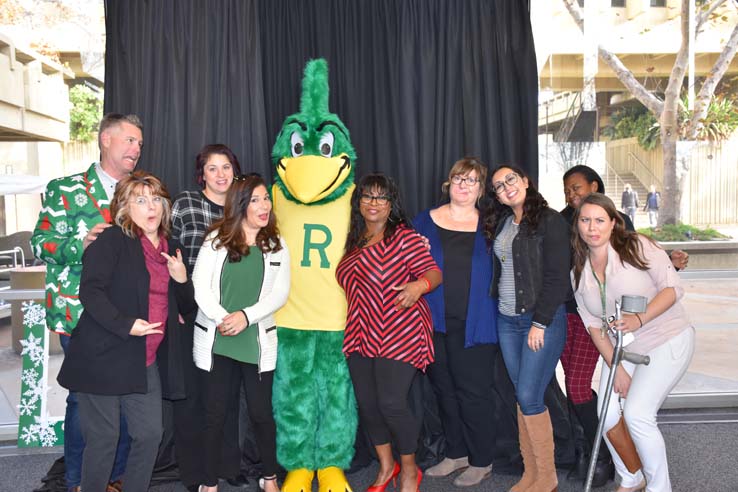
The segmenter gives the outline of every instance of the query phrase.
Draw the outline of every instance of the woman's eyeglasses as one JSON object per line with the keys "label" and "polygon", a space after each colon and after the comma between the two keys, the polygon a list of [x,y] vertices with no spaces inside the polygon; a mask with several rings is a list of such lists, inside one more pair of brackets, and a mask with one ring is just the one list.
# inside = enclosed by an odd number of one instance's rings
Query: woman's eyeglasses
{"label": "woman's eyeglasses", "polygon": [[163,197],[161,196],[155,195],[150,197],[144,196],[138,196],[132,199],[132,203],[133,203],[140,207],[148,207],[150,202],[153,206],[160,206],[163,202]]}
{"label": "woman's eyeglasses", "polygon": [[390,202],[390,197],[386,195],[381,195],[361,194],[360,199],[361,203],[366,204],[370,204],[375,200],[376,204],[381,206],[385,205]]}
{"label": "woman's eyeglasses", "polygon": [[504,177],[504,181],[499,181],[493,184],[493,189],[496,194],[499,194],[505,191],[506,187],[509,186],[515,185],[518,181],[520,177],[517,173],[509,173]]}
{"label": "woman's eyeglasses", "polygon": [[472,187],[479,183],[479,179],[475,177],[464,177],[458,174],[451,177],[450,180],[454,185],[461,185],[462,183],[466,183],[468,187]]}

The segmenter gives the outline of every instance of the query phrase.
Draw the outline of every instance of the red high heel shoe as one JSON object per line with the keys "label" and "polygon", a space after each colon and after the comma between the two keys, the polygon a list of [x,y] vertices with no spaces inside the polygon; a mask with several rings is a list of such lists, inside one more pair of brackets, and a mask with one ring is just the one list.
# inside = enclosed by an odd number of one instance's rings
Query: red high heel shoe
{"label": "red high heel shoe", "polygon": [[417,470],[417,479],[416,492],[420,492],[420,485],[422,481],[423,475],[422,471],[419,467]]}
{"label": "red high heel shoe", "polygon": [[396,480],[401,470],[400,465],[395,461],[393,470],[391,475],[389,479],[384,483],[380,485],[372,486],[368,487],[366,492],[385,492],[386,489],[390,482],[392,482],[393,486],[396,486]]}

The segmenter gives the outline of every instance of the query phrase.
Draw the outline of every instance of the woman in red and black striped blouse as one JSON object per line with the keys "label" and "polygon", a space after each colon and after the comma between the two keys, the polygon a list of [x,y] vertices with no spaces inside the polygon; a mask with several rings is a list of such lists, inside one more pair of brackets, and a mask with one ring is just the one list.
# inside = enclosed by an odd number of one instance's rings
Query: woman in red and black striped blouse
{"label": "woman in red and black striped blouse", "polygon": [[[368,492],[381,492],[400,474],[402,492],[418,490],[422,475],[414,462],[420,424],[410,410],[407,397],[412,382],[418,370],[424,370],[433,361],[432,322],[429,308],[421,296],[441,284],[441,272],[419,237],[412,228],[402,208],[395,183],[388,177],[381,174],[371,174],[361,180],[352,194],[351,222],[343,257],[337,268],[336,276],[347,295],[348,309],[343,351],[347,358],[362,421],[376,450],[380,463],[378,475]],[[401,466],[394,462],[390,441],[395,445],[401,457]]]}

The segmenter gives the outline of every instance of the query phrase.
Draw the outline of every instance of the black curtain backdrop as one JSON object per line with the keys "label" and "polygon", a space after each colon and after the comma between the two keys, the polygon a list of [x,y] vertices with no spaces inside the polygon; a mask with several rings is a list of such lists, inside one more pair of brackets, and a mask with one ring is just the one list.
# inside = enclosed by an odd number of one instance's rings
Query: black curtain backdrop
{"label": "black curtain backdrop", "polygon": [[[326,57],[330,72],[330,107],[348,126],[357,152],[357,176],[378,170],[397,178],[410,215],[435,204],[440,200],[440,187],[453,163],[465,155],[477,155],[491,167],[504,163],[519,163],[537,182],[537,70],[527,0],[106,0],[106,45],[105,112],[138,113],[144,124],[144,149],[139,167],[160,176],[173,194],[195,188],[193,159],[203,144],[224,143],[234,150],[245,172],[253,171],[272,177],[271,146],[286,116],[298,111],[303,67],[310,58]],[[495,373],[497,391],[495,415],[490,417],[497,423],[495,469],[519,472],[514,396],[501,358]],[[545,398],[555,426],[557,464],[571,462],[574,456],[565,399],[554,379]],[[427,467],[443,455],[442,433],[436,413],[425,411],[424,444],[418,459]],[[170,442],[163,443],[154,479],[159,482],[177,477]],[[423,378],[415,392],[433,408],[432,394]]]}
{"label": "black curtain backdrop", "polygon": [[330,65],[330,108],[348,125],[357,154],[357,176],[378,170],[397,178],[408,212],[414,213],[438,202],[441,184],[453,162],[465,155],[477,155],[490,166],[515,161],[537,178],[537,71],[527,2],[519,0],[155,0],[132,0],[124,2],[106,2],[107,49],[106,60],[105,111],[134,112],[143,119],[145,147],[139,166],[161,177],[173,193],[194,188],[194,156],[204,144],[220,142],[232,147],[245,170],[271,176],[270,148],[285,117],[298,110],[303,66],[310,58],[325,57]]}

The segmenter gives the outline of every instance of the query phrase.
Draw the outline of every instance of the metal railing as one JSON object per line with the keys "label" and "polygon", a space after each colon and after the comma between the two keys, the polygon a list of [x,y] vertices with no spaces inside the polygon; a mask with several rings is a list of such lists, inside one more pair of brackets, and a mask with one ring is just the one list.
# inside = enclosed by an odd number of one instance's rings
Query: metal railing
{"label": "metal railing", "polygon": [[[636,167],[632,167],[633,173],[640,182],[648,189],[646,182],[656,185],[656,189],[663,190],[663,185],[660,179],[658,179],[648,166],[645,165],[640,158],[631,151],[628,151],[628,157],[636,162],[638,166]],[[643,172],[644,170],[647,176],[644,176]]]}
{"label": "metal railing", "polygon": [[582,110],[581,106],[581,93],[576,93],[564,119],[563,122],[554,136],[554,142],[566,142],[574,128]]}

